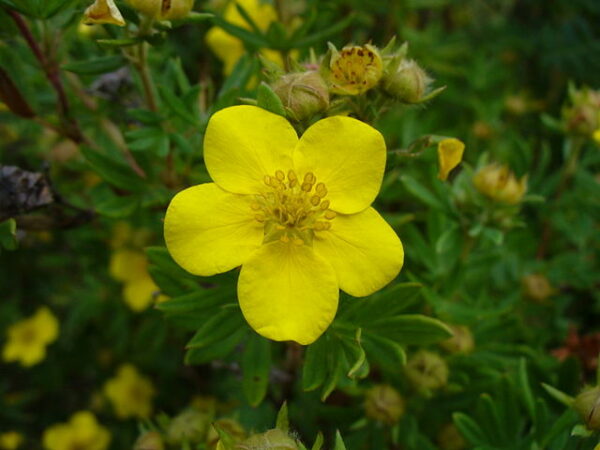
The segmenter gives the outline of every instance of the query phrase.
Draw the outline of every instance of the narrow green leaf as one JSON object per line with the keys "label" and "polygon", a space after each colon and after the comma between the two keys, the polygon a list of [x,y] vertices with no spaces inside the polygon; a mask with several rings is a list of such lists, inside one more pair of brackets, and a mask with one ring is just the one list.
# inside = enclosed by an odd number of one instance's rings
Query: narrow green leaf
{"label": "narrow green leaf", "polygon": [[336,434],[335,439],[333,450],[346,450],[346,447],[340,434],[339,430],[336,430]]}
{"label": "narrow green leaf", "polygon": [[411,176],[407,175],[403,175],[399,177],[406,189],[412,194],[427,205],[435,209],[439,210],[443,210],[445,209],[444,205],[432,192]]}
{"label": "narrow green leaf", "polygon": [[519,360],[517,376],[518,383],[520,388],[521,396],[520,396],[531,419],[535,422],[537,417],[534,397],[530,387],[527,373],[527,369],[526,362],[525,358],[520,358]]}
{"label": "narrow green leaf", "polygon": [[286,433],[289,431],[289,425],[288,410],[287,403],[288,402],[284,401],[277,415],[276,424],[276,428]]}
{"label": "narrow green leaf", "polygon": [[443,323],[436,319],[421,315],[403,315],[394,317],[380,319],[372,322],[364,327],[364,331],[374,335],[380,335],[403,345],[412,344],[426,345],[435,343],[452,336],[451,330]]}
{"label": "narrow green leaf", "polygon": [[187,351],[184,360],[186,365],[204,364],[217,359],[221,359],[225,358],[232,353],[249,331],[247,327],[240,327],[235,331],[221,340],[214,342],[210,346],[202,348],[194,348]]}
{"label": "narrow green leaf", "polygon": [[214,288],[210,289],[200,289],[188,294],[172,298],[167,301],[157,304],[156,308],[162,311],[166,314],[186,314],[194,312],[209,312],[233,299],[228,296],[232,295],[220,289]]}
{"label": "narrow green leaf", "polygon": [[124,38],[122,39],[100,39],[96,41],[99,45],[106,47],[126,47],[136,45],[144,40],[140,38]]}
{"label": "narrow green leaf", "polygon": [[159,84],[158,89],[161,97],[171,111],[184,120],[193,125],[197,127],[199,126],[199,117],[196,117],[193,112],[189,111],[184,103],[178,98],[175,95],[172,91],[165,86]]}
{"label": "narrow green leaf", "polygon": [[349,14],[346,18],[328,28],[315,32],[309,34],[305,37],[294,42],[294,47],[299,48],[308,47],[326,41],[329,37],[334,35],[343,30],[353,22],[355,18],[354,14]]}
{"label": "narrow green leaf", "polygon": [[454,423],[466,440],[473,445],[480,445],[493,444],[488,442],[484,432],[473,419],[465,414],[456,411],[452,416]]}
{"label": "narrow green leaf", "polygon": [[319,338],[316,342],[308,346],[306,350],[302,379],[303,390],[308,391],[314,390],[323,384],[327,375],[327,366],[328,346],[327,337],[324,335]]}
{"label": "narrow green leaf", "polygon": [[16,238],[16,221],[11,218],[0,223],[0,245],[4,248],[8,250],[14,250],[18,247],[18,242]]}
{"label": "narrow green leaf", "polygon": [[552,386],[542,382],[542,387],[556,400],[568,407],[571,407],[575,399],[567,394],[557,389]]}
{"label": "narrow green leaf", "polygon": [[110,72],[118,69],[124,65],[126,60],[121,56],[107,56],[85,61],[81,61],[69,63],[62,66],[62,69],[71,72],[82,75],[95,75]]}
{"label": "narrow green leaf", "polygon": [[257,90],[257,106],[274,113],[284,117],[286,116],[285,109],[281,100],[278,95],[274,92],[270,86],[262,81]]}
{"label": "narrow green leaf", "polygon": [[81,151],[83,155],[92,168],[105,180],[111,184],[126,191],[135,192],[143,191],[146,187],[144,180],[137,175],[132,169],[121,160],[118,160],[111,156],[99,152],[88,147],[82,146]]}
{"label": "narrow green leaf", "polygon": [[241,363],[243,377],[242,380],[242,386],[244,394],[249,404],[254,407],[258,406],[262,401],[266,395],[269,382],[269,376],[271,364],[271,346],[270,341],[256,334],[252,334],[251,338],[247,342],[243,353],[243,357]]}
{"label": "narrow green leaf", "polygon": [[243,323],[242,315],[238,308],[224,308],[211,317],[205,322],[188,343],[186,347],[189,349],[205,347],[209,346],[214,343],[225,339],[237,330],[242,327]]}
{"label": "narrow green leaf", "polygon": [[319,432],[316,437],[315,441],[312,447],[311,446],[311,450],[321,450],[324,443],[324,438],[322,433],[320,432]]}
{"label": "narrow green leaf", "polygon": [[228,22],[221,17],[215,16],[213,20],[216,25],[228,33],[242,40],[246,44],[256,49],[261,48],[269,48],[270,44],[264,36],[252,32]]}

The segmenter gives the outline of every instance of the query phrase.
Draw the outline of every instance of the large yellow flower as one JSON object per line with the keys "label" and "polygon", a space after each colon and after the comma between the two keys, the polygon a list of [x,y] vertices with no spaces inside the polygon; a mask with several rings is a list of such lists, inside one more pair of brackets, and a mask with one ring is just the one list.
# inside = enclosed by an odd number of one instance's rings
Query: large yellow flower
{"label": "large yellow flower", "polygon": [[171,255],[183,268],[196,275],[209,276],[243,265],[238,284],[238,295],[241,309],[248,323],[261,335],[277,341],[292,340],[305,345],[314,342],[331,323],[336,312],[340,288],[352,296],[366,296],[378,290],[396,277],[403,263],[403,246],[393,230],[370,205],[379,191],[386,161],[386,147],[382,136],[377,130],[355,119],[338,116],[323,119],[311,126],[299,139],[293,127],[283,118],[254,106],[233,106],[213,114],[207,128],[204,143],[204,160],[214,183],[201,184],[184,190],[174,197],[167,211],[165,221],[165,240]]}
{"label": "large yellow flower", "polygon": [[18,361],[23,366],[30,367],[42,361],[46,355],[46,347],[58,338],[59,328],[58,321],[48,307],[40,307],[33,316],[12,325],[8,328],[7,335],[8,339],[3,349],[2,356],[3,360],[7,362]]}

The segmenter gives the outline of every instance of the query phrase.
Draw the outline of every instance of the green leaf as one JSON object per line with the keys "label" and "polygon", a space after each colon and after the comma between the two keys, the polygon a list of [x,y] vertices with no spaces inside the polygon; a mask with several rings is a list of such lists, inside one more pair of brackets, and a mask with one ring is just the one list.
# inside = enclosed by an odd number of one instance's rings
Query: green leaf
{"label": "green leaf", "polygon": [[184,102],[177,97],[175,95],[170,89],[163,85],[159,85],[158,88],[161,97],[168,107],[173,113],[189,123],[194,126],[199,127],[199,118],[193,112],[188,110]]}
{"label": "green leaf", "polygon": [[340,434],[339,430],[336,430],[336,434],[334,444],[333,450],[346,450],[346,447]]}
{"label": "green leaf", "polygon": [[445,210],[445,206],[432,192],[411,176],[407,175],[401,175],[400,179],[408,191],[424,203],[429,206],[435,209],[440,210]]}
{"label": "green leaf", "polygon": [[361,345],[361,330],[360,328],[356,330],[355,338],[353,340],[343,339],[342,343],[347,359],[351,366],[347,374],[348,377],[352,379],[357,378],[365,378],[368,374],[368,364],[366,360],[366,355]]}
{"label": "green leaf", "polygon": [[386,317],[395,316],[413,304],[416,300],[422,286],[420,283],[412,282],[396,283],[375,294],[363,299],[357,300],[350,300],[342,303],[338,318],[351,323],[355,323],[362,327],[372,321],[380,318],[383,312]]}
{"label": "green leaf", "polygon": [[4,248],[8,250],[14,250],[18,247],[18,242],[16,236],[16,221],[11,218],[0,223],[0,245]]}
{"label": "green leaf", "polygon": [[91,195],[95,211],[104,216],[111,218],[122,218],[130,216],[140,205],[140,199],[130,195],[120,196],[116,195],[106,184],[102,184],[95,188],[91,191]]}
{"label": "green leaf", "polygon": [[240,39],[246,44],[255,49],[262,48],[270,48],[270,43],[266,38],[260,34],[257,34],[235,25],[228,22],[221,17],[215,16],[213,20],[216,26],[218,26],[231,35]]}
{"label": "green leaf", "polygon": [[125,38],[121,39],[100,39],[95,42],[104,47],[126,47],[136,45],[144,41],[140,38]]}
{"label": "green leaf", "polygon": [[223,289],[212,288],[210,289],[201,289],[188,294],[172,298],[167,301],[157,304],[156,308],[169,315],[181,314],[183,315],[191,313],[206,313],[206,314],[218,307],[223,305],[232,299],[228,288],[225,293]]}
{"label": "green leaf", "polygon": [[284,117],[286,116],[285,109],[281,100],[278,95],[274,92],[270,86],[262,81],[257,90],[257,106],[274,113]]}
{"label": "green leaf", "polygon": [[144,180],[137,175],[132,169],[121,160],[118,160],[111,156],[99,152],[88,147],[82,146],[81,151],[83,155],[91,167],[95,171],[105,180],[111,184],[126,191],[135,192],[145,191],[146,187]]}
{"label": "green leaf", "polygon": [[372,322],[364,327],[364,331],[375,335],[379,335],[404,345],[410,344],[427,345],[435,343],[452,336],[451,330],[443,323],[436,319],[421,315],[405,315],[380,319]]}
{"label": "green leaf", "polygon": [[319,31],[311,33],[306,37],[293,41],[295,49],[296,48],[308,47],[326,41],[329,37],[334,35],[343,30],[353,22],[355,18],[354,14],[349,14],[348,16],[339,22],[329,27]]}
{"label": "green leaf", "polygon": [[249,331],[247,327],[238,327],[238,329],[234,332],[222,339],[213,343],[207,347],[190,349],[186,354],[184,360],[186,365],[204,364],[217,359],[223,359],[233,352],[233,351],[244,338]]}
{"label": "green leaf", "polygon": [[477,445],[484,445],[489,444],[484,432],[474,420],[465,414],[456,411],[452,416],[454,423],[464,437],[470,444]]}
{"label": "green leaf", "polygon": [[277,415],[276,423],[275,427],[280,430],[286,433],[289,431],[289,425],[288,410],[287,403],[288,402],[284,401]]}
{"label": "green leaf", "polygon": [[521,398],[530,417],[535,423],[536,417],[537,417],[536,412],[534,397],[529,384],[527,373],[527,369],[526,362],[525,358],[520,358],[519,361],[517,376],[518,382],[520,388]]}
{"label": "green leaf", "polygon": [[224,307],[218,312],[208,319],[200,328],[186,346],[189,349],[207,347],[214,343],[221,341],[234,334],[238,329],[243,328],[244,322],[240,311],[236,304],[234,307]]}
{"label": "green leaf", "polygon": [[315,390],[324,383],[327,375],[327,368],[328,346],[327,337],[323,335],[306,349],[305,358],[303,369],[302,382],[303,390],[308,391]]}
{"label": "green leaf", "polygon": [[162,247],[147,247],[146,252],[150,263],[148,269],[149,273],[153,279],[165,294],[176,297],[187,293],[198,288],[196,278],[191,275],[181,268],[171,257],[166,248]]}
{"label": "green leaf", "polygon": [[556,400],[568,407],[571,407],[575,400],[574,398],[563,392],[557,389],[552,386],[542,382],[542,387]]}
{"label": "green leaf", "polygon": [[365,333],[362,338],[362,345],[370,362],[376,362],[379,366],[393,370],[397,370],[406,363],[406,355],[403,347],[393,340],[374,334]]}
{"label": "green leaf", "polygon": [[106,56],[86,61],[74,62],[63,65],[61,69],[82,75],[95,75],[110,72],[116,70],[124,65],[126,60],[121,56]]}
{"label": "green leaf", "polygon": [[324,438],[322,433],[320,432],[319,432],[312,447],[311,446],[311,450],[321,450],[324,443]]}
{"label": "green leaf", "polygon": [[243,377],[242,380],[242,386],[244,394],[249,404],[253,407],[258,406],[263,400],[266,395],[269,382],[269,376],[271,364],[271,346],[270,341],[258,335],[253,333],[247,342],[243,353],[243,357],[241,363]]}

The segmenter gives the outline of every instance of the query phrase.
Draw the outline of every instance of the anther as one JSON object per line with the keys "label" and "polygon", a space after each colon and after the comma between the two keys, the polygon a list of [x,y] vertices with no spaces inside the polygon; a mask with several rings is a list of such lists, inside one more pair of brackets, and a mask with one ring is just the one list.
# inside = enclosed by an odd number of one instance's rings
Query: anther
{"label": "anther", "polygon": [[284,243],[288,243],[290,239],[289,238],[287,234],[285,234],[280,237],[280,241]]}
{"label": "anther", "polygon": [[269,175],[265,175],[263,179],[264,183],[268,186],[271,186],[271,177]]}
{"label": "anther", "polygon": [[261,209],[261,205],[257,202],[251,202],[250,206],[252,210],[259,210]]}
{"label": "anther", "polygon": [[316,180],[316,178],[312,172],[309,172],[305,174],[304,179],[304,183],[308,183],[313,184]]}
{"label": "anther", "polygon": [[330,202],[329,200],[325,200],[321,202],[320,207],[323,210],[327,210],[329,208]]}
{"label": "anther", "polygon": [[326,210],[324,214],[324,216],[327,220],[331,220],[335,218],[337,216],[336,212],[335,212],[331,210]]}
{"label": "anther", "polygon": [[313,195],[315,196],[312,196],[310,201],[313,206],[318,206],[322,198],[317,195]]}
{"label": "anther", "polygon": [[264,222],[266,218],[263,214],[257,214],[254,216],[257,221],[260,222]]}
{"label": "anther", "polygon": [[288,179],[291,181],[296,181],[298,180],[297,176],[293,170],[289,170],[288,173]]}
{"label": "anther", "polygon": [[277,170],[275,173],[276,178],[280,181],[283,181],[285,179],[285,175],[282,170]]}
{"label": "anther", "polygon": [[311,191],[313,186],[312,184],[308,182],[304,182],[301,187],[301,190],[305,192],[309,192]]}
{"label": "anther", "polygon": [[294,244],[298,246],[300,246],[304,244],[304,241],[302,239],[298,238],[294,238],[293,241]]}
{"label": "anther", "polygon": [[321,182],[317,184],[315,190],[317,195],[321,197],[322,198],[326,196],[327,194],[327,189],[324,183]]}

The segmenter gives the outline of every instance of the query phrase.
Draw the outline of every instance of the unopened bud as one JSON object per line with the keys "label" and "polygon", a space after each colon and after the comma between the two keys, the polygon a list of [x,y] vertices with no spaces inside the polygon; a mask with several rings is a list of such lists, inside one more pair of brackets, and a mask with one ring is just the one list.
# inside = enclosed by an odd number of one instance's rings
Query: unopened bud
{"label": "unopened bud", "polygon": [[95,0],[95,2],[85,10],[84,15],[83,23],[88,25],[93,24],[112,24],[120,26],[125,26],[125,21],[113,0]]}
{"label": "unopened bud", "polygon": [[168,20],[181,19],[187,16],[193,8],[194,0],[127,0],[130,5],[141,13],[149,17],[158,19],[159,20]]}
{"label": "unopened bud", "polygon": [[413,386],[419,391],[431,391],[444,387],[447,383],[449,371],[446,362],[438,354],[423,350],[411,357],[407,363],[405,369],[405,375]]}
{"label": "unopened bud", "polygon": [[473,177],[473,182],[477,190],[486,196],[497,202],[513,205],[520,202],[527,189],[527,175],[518,180],[507,166],[501,166],[497,164],[490,164],[480,169]]}
{"label": "unopened bud", "polygon": [[445,341],[440,342],[440,345],[446,350],[451,353],[464,353],[462,354],[470,353],[474,348],[474,340],[471,332],[469,328],[465,326],[455,325],[448,325],[454,335]]}
{"label": "unopened bud", "polygon": [[245,440],[243,443],[237,445],[236,448],[242,450],[253,450],[257,449],[266,450],[298,450],[299,448],[295,440],[286,433],[278,429],[273,429],[263,433],[254,435]]}
{"label": "unopened bud", "polygon": [[438,145],[438,161],[439,167],[438,178],[443,181],[445,181],[450,173],[462,160],[465,147],[463,142],[455,138],[445,138]]}
{"label": "unopened bud", "polygon": [[595,387],[584,391],[576,397],[573,406],[578,413],[588,429],[596,431],[600,430],[600,387]]}
{"label": "unopened bud", "polygon": [[545,276],[540,274],[530,274],[523,277],[522,281],[523,293],[526,297],[537,302],[543,302],[554,294],[554,290]]}
{"label": "unopened bud", "polygon": [[405,404],[403,399],[399,393],[392,387],[388,385],[377,385],[367,391],[365,401],[365,409],[367,417],[393,426],[400,418],[404,412],[405,408]]}
{"label": "unopened bud", "polygon": [[328,80],[331,84],[331,92],[343,95],[356,95],[361,94],[372,88],[378,84],[383,74],[383,62],[378,49],[370,44],[362,46],[347,46],[338,52],[335,48],[331,49],[331,57],[329,61],[329,66],[325,71],[329,75]]}
{"label": "unopened bud", "polygon": [[185,441],[192,443],[199,443],[205,440],[207,433],[210,420],[209,416],[195,409],[191,408],[184,411],[172,419],[167,429],[168,442],[176,444]]}
{"label": "unopened bud", "polygon": [[319,73],[315,71],[307,71],[309,72],[291,73],[283,76],[272,86],[274,91],[281,100],[281,101],[293,120],[300,121],[307,119],[318,113],[326,110],[329,105],[329,95],[327,85]]}
{"label": "unopened bud", "polygon": [[467,448],[467,444],[465,440],[455,425],[450,423],[451,424],[447,424],[441,428],[437,436],[437,441],[439,446],[441,450],[462,450]]}
{"label": "unopened bud", "polygon": [[232,439],[236,443],[240,442],[245,439],[246,433],[244,429],[236,420],[225,418],[214,421],[214,425],[210,425],[207,438],[207,448],[211,450],[216,449],[220,437],[215,427],[215,426],[227,433]]}
{"label": "unopened bud", "polygon": [[569,96],[570,104],[564,107],[562,112],[564,125],[565,130],[569,133],[589,137],[593,137],[594,132],[600,128],[600,90],[594,90],[587,88],[583,88],[579,90],[572,90]]}
{"label": "unopened bud", "polygon": [[133,450],[164,450],[164,445],[163,440],[161,436],[158,432],[154,431],[150,431],[141,435],[137,440],[134,445]]}
{"label": "unopened bud", "polygon": [[386,71],[382,81],[384,90],[390,95],[399,101],[410,104],[419,103],[424,100],[426,94],[429,86],[432,80],[420,66],[413,60],[402,60],[396,69],[394,64],[390,65],[392,72]]}

